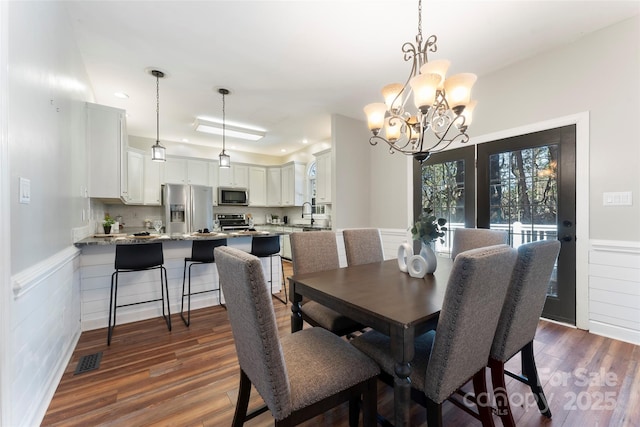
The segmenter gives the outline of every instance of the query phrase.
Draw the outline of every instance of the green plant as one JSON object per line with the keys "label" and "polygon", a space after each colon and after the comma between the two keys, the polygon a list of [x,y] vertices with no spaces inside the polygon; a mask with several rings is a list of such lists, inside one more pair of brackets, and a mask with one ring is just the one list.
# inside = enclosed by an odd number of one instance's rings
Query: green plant
{"label": "green plant", "polygon": [[432,214],[432,210],[425,208],[414,225],[410,229],[413,240],[419,240],[427,244],[437,239],[439,239],[441,243],[444,243],[445,230],[447,232],[446,223],[446,219],[442,218],[437,218]]}
{"label": "green plant", "polygon": [[107,214],[104,219],[103,222],[103,226],[107,227],[108,226],[113,226],[111,225],[115,224],[115,220],[112,218]]}

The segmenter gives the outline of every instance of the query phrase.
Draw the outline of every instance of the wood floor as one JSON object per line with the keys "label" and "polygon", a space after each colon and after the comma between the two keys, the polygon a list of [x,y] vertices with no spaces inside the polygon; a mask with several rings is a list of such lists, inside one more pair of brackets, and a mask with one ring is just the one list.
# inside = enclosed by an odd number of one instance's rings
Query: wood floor
{"label": "wood floor", "polygon": [[[232,335],[225,310],[220,306],[192,311],[191,325],[188,329],[177,314],[172,315],[173,330],[169,333],[162,318],[116,326],[110,348],[106,344],[106,329],[84,332],[54,396],[42,424],[46,426],[140,426],[144,425],[201,426],[230,426],[237,394],[239,372]],[[517,426],[574,426],[579,427],[640,426],[640,347],[541,320],[534,345],[536,359],[553,417],[551,421],[541,416],[525,386],[514,380],[507,382]],[[307,426],[348,426],[348,409],[345,405],[303,424]],[[444,412],[445,426],[481,425],[478,421],[451,404],[446,402]],[[378,412],[389,419],[393,418],[393,390],[379,382]],[[100,369],[73,375],[80,356],[103,352]],[[281,335],[290,333],[290,304],[286,306],[273,299]],[[426,426],[424,408],[413,404],[411,414],[413,426]],[[251,426],[268,426],[274,423],[268,411],[244,425]],[[254,390],[249,408],[261,407],[262,401]],[[519,361],[517,356],[506,365],[513,371],[519,372]],[[502,425],[496,416],[496,425]]]}

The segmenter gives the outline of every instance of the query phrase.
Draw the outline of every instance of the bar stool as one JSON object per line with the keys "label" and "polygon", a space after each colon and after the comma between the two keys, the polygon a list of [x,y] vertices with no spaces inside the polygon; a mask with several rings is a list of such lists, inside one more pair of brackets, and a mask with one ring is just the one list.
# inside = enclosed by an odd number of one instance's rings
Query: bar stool
{"label": "bar stool", "polygon": [[[163,265],[164,261],[162,243],[137,244],[130,244],[116,245],[115,260],[115,271],[112,275],[111,282],[108,335],[108,344],[109,346],[116,323],[116,308],[158,301],[162,301],[162,315],[166,322],[170,332],[171,330],[171,324],[168,285],[166,269]],[[117,305],[118,278],[120,273],[150,270],[159,269],[160,271],[161,298],[125,304]],[[165,291],[167,299],[167,313],[165,316],[165,307],[164,303]]]}
{"label": "bar stool", "polygon": [[[254,236],[252,239],[251,251],[250,253],[258,258],[269,257],[270,273],[268,283],[269,281],[272,296],[274,297],[286,305],[288,297],[284,279],[284,273],[282,267],[282,259],[279,253],[280,251],[280,235],[275,235],[273,236],[258,237]],[[278,255],[280,257],[282,276],[282,286],[285,292],[285,298],[284,300],[277,295],[273,295],[273,275],[272,277],[273,268],[272,259],[274,255]]]}
{"label": "bar stool", "polygon": [[[191,257],[185,258],[184,267],[182,293],[181,311],[180,315],[186,326],[190,325],[190,296],[208,292],[217,291],[220,304],[222,305],[220,286],[214,289],[191,293],[191,267],[196,264],[210,264],[215,262],[214,253],[214,248],[220,246],[227,246],[227,239],[205,240],[194,240],[192,243],[192,252]],[[184,299],[186,295],[188,303],[187,318],[184,317]],[[188,268],[188,292],[185,294],[185,285],[187,273]],[[187,262],[189,265],[187,269]]]}

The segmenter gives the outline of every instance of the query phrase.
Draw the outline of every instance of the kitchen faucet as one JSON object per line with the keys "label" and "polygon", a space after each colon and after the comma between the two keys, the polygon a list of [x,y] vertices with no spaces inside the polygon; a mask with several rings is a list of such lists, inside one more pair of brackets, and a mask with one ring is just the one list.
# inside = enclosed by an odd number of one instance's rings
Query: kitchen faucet
{"label": "kitchen faucet", "polygon": [[310,207],[311,218],[310,222],[311,226],[313,226],[315,221],[313,217],[313,207],[311,203],[309,202],[304,202],[302,206],[302,217],[303,219],[305,214],[304,209],[305,205],[307,205],[307,203]]}

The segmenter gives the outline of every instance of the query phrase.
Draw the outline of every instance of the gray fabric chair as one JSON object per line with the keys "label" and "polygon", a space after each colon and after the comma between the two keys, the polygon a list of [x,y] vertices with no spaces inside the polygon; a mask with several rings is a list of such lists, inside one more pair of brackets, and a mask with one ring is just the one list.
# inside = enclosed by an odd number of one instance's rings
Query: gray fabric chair
{"label": "gray fabric chair", "polygon": [[[509,403],[505,382],[505,373],[529,385],[536,400],[541,413],[551,419],[551,414],[538,377],[533,350],[533,341],[545,302],[548,286],[561,244],[556,240],[545,240],[526,244],[518,247],[518,257],[506,298],[501,313],[491,351],[489,363],[496,402],[504,426],[515,426]],[[504,370],[504,364],[519,352],[521,353],[523,377]]]}
{"label": "gray fabric chair", "polygon": [[[516,250],[505,244],[465,251],[455,259],[447,286],[437,329],[416,338],[414,359],[411,363],[412,398],[427,408],[427,422],[430,427],[443,425],[441,404],[472,378],[476,394],[486,393],[485,368],[487,364],[495,331],[516,260]],[[385,374],[380,377],[392,385],[396,362],[390,351],[390,337],[373,330],[351,340],[353,345],[378,362]],[[490,407],[485,405],[477,405],[484,425],[493,425]]]}
{"label": "gray fabric chair", "polygon": [[362,229],[345,229],[343,233],[347,262],[350,266],[384,261],[383,247],[379,230],[375,228],[364,228]]}
{"label": "gray fabric chair", "polygon": [[[340,268],[338,254],[336,236],[333,231],[314,231],[308,232],[291,233],[290,238],[293,271],[294,275]],[[314,301],[304,300],[301,306],[302,319],[312,326],[319,326],[341,336],[360,330],[364,326],[349,318]]]}
{"label": "gray fabric chair", "polygon": [[460,253],[471,249],[502,244],[508,244],[508,234],[506,231],[485,229],[463,228],[457,228],[454,232],[451,254],[451,258],[454,259]]}
{"label": "gray fabric chair", "polygon": [[[321,328],[311,328],[279,338],[278,329],[271,296],[258,258],[239,249],[221,246],[215,249],[215,257],[224,294],[241,371],[239,394],[232,426],[242,426],[245,421],[267,410],[272,413],[276,426],[294,425],[320,414],[343,402],[349,401],[350,425],[358,425],[360,397],[363,397],[363,419],[365,425],[375,426],[377,407],[376,378],[380,370],[373,361],[339,337]],[[247,410],[252,383],[267,405],[251,414],[247,414]]]}

